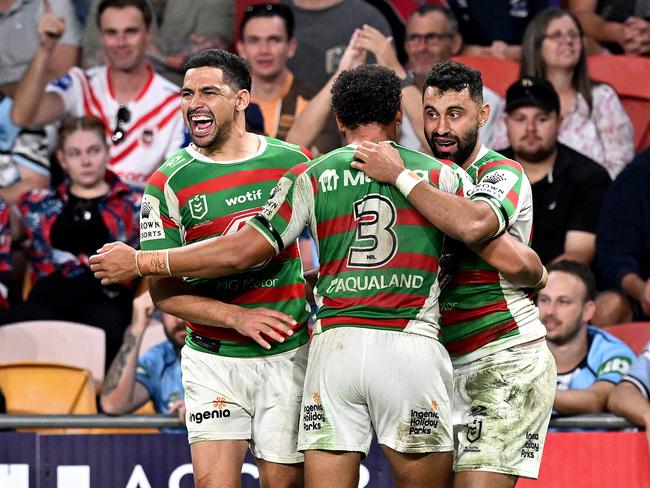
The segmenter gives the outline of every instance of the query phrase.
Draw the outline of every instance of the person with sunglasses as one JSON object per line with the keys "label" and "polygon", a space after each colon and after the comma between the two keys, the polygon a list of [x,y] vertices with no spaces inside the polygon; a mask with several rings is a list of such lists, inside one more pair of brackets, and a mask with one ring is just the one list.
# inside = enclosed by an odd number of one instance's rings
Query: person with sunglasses
{"label": "person with sunglasses", "polygon": [[126,182],[143,185],[151,174],[167,157],[181,148],[186,143],[186,133],[179,109],[180,103],[178,87],[156,74],[146,58],[146,50],[151,34],[152,15],[147,0],[101,0],[96,16],[108,64],[84,71],[76,67],[69,70],[67,74],[48,84],[46,76],[50,56],[66,29],[65,22],[50,10],[39,20],[38,28],[40,44],[25,75],[18,86],[11,117],[18,126],[41,125],[58,120],[67,115],[93,115],[103,121],[110,139],[110,168]]}
{"label": "person with sunglasses", "polygon": [[65,320],[88,324],[104,329],[106,336],[106,366],[110,364],[121,345],[124,332],[130,321],[133,282],[117,284],[107,289],[98,287],[88,267],[88,257],[110,236],[138,246],[140,195],[108,170],[109,156],[105,125],[95,117],[72,117],[64,120],[59,131],[59,145],[57,157],[66,175],[65,181],[53,189],[35,189],[25,194],[17,204],[20,215],[16,241],[27,238],[27,255],[32,271],[32,286],[25,303],[15,305],[6,313],[0,314],[0,324],[28,320]]}

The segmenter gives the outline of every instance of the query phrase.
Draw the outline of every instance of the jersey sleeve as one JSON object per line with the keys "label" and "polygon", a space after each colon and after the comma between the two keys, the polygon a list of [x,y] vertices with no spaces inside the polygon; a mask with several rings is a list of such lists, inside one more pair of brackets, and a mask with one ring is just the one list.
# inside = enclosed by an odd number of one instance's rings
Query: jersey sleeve
{"label": "jersey sleeve", "polygon": [[474,187],[471,179],[467,172],[460,167],[455,165],[444,165],[440,172],[439,188],[443,191],[465,197],[469,196]]}
{"label": "jersey sleeve", "polygon": [[258,215],[246,223],[250,225],[263,235],[275,250],[276,254],[280,252],[299,237],[306,225],[311,223],[314,205],[314,195],[317,187],[315,181],[306,170],[308,166],[303,163],[293,168],[282,177],[272,192],[270,197]]}
{"label": "jersey sleeve", "polygon": [[491,162],[482,166],[479,170],[475,187],[470,194],[471,200],[479,200],[487,202],[496,214],[499,224],[499,228],[495,235],[501,234],[516,220],[520,212],[523,201],[521,194],[529,184],[521,166],[514,161],[505,159]]}
{"label": "jersey sleeve", "polygon": [[57,94],[62,100],[64,107],[64,113],[68,115],[80,116],[84,114],[83,105],[83,88],[80,77],[84,76],[79,68],[73,68],[65,74],[48,84],[45,89],[47,93],[51,92]]}
{"label": "jersey sleeve", "polygon": [[156,250],[183,246],[182,230],[178,199],[166,183],[166,175],[157,170],[151,177],[149,183],[145,188],[141,204],[140,223],[140,244],[142,250]]}
{"label": "jersey sleeve", "polygon": [[596,377],[594,381],[607,381],[616,384],[620,382],[623,377],[628,371],[635,357],[633,351],[625,344],[621,342],[613,342],[609,341],[601,347],[601,352],[596,363],[592,365]]}
{"label": "jersey sleeve", "polygon": [[624,375],[623,380],[628,381],[635,385],[648,400],[650,400],[650,342],[649,342],[639,357],[635,360],[625,376]]}

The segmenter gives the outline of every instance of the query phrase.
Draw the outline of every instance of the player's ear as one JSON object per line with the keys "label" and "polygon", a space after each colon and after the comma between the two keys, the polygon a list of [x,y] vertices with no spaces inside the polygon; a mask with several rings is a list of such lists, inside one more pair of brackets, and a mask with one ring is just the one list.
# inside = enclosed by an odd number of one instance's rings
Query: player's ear
{"label": "player's ear", "polygon": [[339,115],[335,115],[337,126],[340,132],[344,132],[345,128],[344,124],[341,121],[338,116]]}
{"label": "player's ear", "polygon": [[250,94],[248,90],[243,89],[238,91],[236,98],[235,105],[236,111],[243,111],[249,106],[250,102]]}
{"label": "player's ear", "polygon": [[482,104],[479,109],[479,127],[483,127],[487,122],[488,121],[491,110],[491,106],[488,104]]}

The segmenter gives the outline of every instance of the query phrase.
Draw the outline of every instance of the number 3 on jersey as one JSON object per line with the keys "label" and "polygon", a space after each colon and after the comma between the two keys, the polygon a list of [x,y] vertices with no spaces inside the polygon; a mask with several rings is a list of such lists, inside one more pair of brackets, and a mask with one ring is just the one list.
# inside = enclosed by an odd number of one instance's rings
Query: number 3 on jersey
{"label": "number 3 on jersey", "polygon": [[383,266],[392,260],[397,251],[398,239],[392,228],[395,224],[397,212],[395,206],[387,197],[377,194],[371,194],[353,203],[353,213],[357,224],[355,245],[349,249],[347,264],[349,268],[377,268]]}

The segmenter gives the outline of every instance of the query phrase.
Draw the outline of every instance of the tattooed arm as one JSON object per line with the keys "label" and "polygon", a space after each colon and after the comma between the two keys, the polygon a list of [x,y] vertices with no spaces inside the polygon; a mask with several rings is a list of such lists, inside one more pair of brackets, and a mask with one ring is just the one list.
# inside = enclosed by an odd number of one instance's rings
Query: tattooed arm
{"label": "tattooed arm", "polygon": [[145,330],[150,321],[154,308],[150,295],[146,292],[135,299],[133,303],[133,312],[132,321],[125,334],[124,341],[109,369],[100,396],[100,404],[103,411],[108,414],[125,414],[133,411],[150,399],[149,393],[143,384],[136,380],[136,371],[140,347]]}

